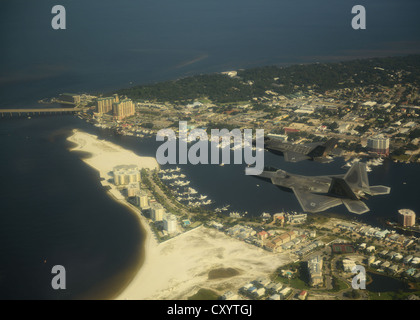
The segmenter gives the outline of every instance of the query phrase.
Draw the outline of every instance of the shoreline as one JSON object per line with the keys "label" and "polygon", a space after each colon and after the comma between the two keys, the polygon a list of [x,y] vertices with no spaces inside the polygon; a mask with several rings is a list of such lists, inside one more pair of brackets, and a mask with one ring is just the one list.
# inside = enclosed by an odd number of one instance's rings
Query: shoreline
{"label": "shoreline", "polygon": [[[114,158],[114,166],[125,163],[127,158],[135,163],[145,161],[147,165],[139,165],[139,168],[147,168],[152,169],[158,166],[156,159],[149,157],[142,157],[134,154],[134,152],[127,150],[106,140],[99,140],[97,136],[76,129],[72,129],[72,134],[66,139],[74,145],[68,150],[72,152],[77,152],[86,156],[81,157],[81,160],[97,171],[100,177],[105,179],[109,171],[103,168],[108,167],[113,168],[108,164],[103,164],[101,160],[106,157],[108,152],[117,152],[121,157]],[[123,196],[118,196],[119,192],[112,184],[110,189],[105,192],[115,201],[123,205],[133,213],[138,220],[139,226],[144,236],[142,248],[143,252],[139,262],[139,266],[133,277],[129,283],[112,295],[112,299],[116,299],[125,290],[141,271],[143,266],[147,260],[147,255],[150,250],[158,245],[157,241],[153,237],[153,233],[146,219],[137,208],[128,202]],[[105,148],[104,152],[101,152],[99,144],[102,143]],[[92,144],[96,145],[92,149]]]}
{"label": "shoreline", "polygon": [[[289,263],[292,259],[288,254],[272,253],[230,237],[219,231],[201,226],[162,243],[158,243],[145,217],[141,215],[140,211],[126,200],[113,185],[109,184],[112,188],[107,191],[112,198],[125,206],[138,217],[140,227],[144,232],[143,255],[139,268],[130,282],[113,295],[113,300],[185,299],[193,295],[201,288],[209,288],[219,293],[242,286],[247,282],[259,277],[269,277],[279,266]],[[122,164],[136,164],[140,167],[152,169],[158,166],[155,158],[139,156],[130,151],[105,140],[99,140],[96,136],[77,130],[73,130],[73,135],[66,139],[77,145],[69,150],[90,153],[92,157],[80,159],[99,172],[100,177],[106,179],[114,166]],[[208,275],[213,270],[219,268],[232,268],[240,270],[239,274],[230,278],[216,279],[210,279]]]}

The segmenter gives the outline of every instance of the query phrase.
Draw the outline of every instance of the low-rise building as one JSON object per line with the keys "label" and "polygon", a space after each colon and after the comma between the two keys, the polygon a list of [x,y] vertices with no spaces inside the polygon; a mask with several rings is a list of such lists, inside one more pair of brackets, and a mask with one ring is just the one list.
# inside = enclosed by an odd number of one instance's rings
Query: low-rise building
{"label": "low-rise building", "polygon": [[307,291],[303,290],[299,293],[298,298],[298,299],[303,300],[305,300],[308,294]]}
{"label": "low-rise building", "polygon": [[342,264],[343,262],[343,270],[346,272],[352,272],[352,270],[356,265],[356,264],[353,260],[349,259],[343,259]]}
{"label": "low-rise building", "polygon": [[285,299],[291,292],[292,291],[291,288],[287,287],[283,288],[278,294],[280,295],[281,299]]}

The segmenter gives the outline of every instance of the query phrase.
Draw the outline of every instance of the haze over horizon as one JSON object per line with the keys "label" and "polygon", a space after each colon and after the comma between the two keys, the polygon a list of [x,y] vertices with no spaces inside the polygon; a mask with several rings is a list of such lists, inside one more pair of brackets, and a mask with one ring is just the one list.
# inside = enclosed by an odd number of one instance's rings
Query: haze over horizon
{"label": "haze over horizon", "polygon": [[199,2],[188,0],[174,2],[166,0],[133,2],[127,0],[116,3],[110,0],[82,2],[62,1],[67,13],[67,30],[55,30],[51,29],[51,9],[56,3],[51,0],[40,2],[18,1],[0,3],[0,24],[3,31],[0,36],[3,49],[0,53],[0,94],[4,97],[0,107],[21,106],[63,92],[84,92],[112,90],[136,84],[142,84],[172,79],[200,73],[207,73],[276,64],[283,65],[297,63],[339,61],[357,58],[402,55],[420,52],[420,41],[417,35],[420,25],[417,14],[420,10],[420,2],[411,0],[395,1],[389,0],[361,1],[367,12],[367,30],[355,30],[351,29],[351,8],[355,5],[354,1],[341,1],[323,0],[316,2],[305,0],[299,2],[267,0],[257,3],[251,0],[207,1]]}

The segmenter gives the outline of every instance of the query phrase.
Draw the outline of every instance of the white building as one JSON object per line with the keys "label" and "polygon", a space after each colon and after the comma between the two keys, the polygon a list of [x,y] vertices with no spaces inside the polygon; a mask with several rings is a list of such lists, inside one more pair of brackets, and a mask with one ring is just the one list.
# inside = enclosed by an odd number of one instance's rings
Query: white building
{"label": "white building", "polygon": [[343,259],[342,264],[343,262],[343,270],[346,272],[352,272],[353,267],[357,265],[356,264],[353,260],[349,259]]}
{"label": "white building", "polygon": [[280,291],[279,294],[282,299],[283,299],[291,292],[291,288],[287,287],[286,287]]}
{"label": "white building", "polygon": [[370,253],[375,251],[375,246],[370,246],[366,248],[366,251]]}
{"label": "white building", "polygon": [[266,290],[264,290],[266,289],[262,287],[262,288],[257,289],[255,293],[257,295],[255,296],[262,297],[264,295]]}
{"label": "white building", "polygon": [[281,141],[286,142],[288,138],[288,136],[283,134],[277,134],[269,133],[271,134],[267,134],[267,137],[271,139],[276,139]]}
{"label": "white building", "polygon": [[172,234],[176,232],[177,230],[177,217],[172,214],[168,214],[163,218],[164,230],[165,230],[170,234]]}

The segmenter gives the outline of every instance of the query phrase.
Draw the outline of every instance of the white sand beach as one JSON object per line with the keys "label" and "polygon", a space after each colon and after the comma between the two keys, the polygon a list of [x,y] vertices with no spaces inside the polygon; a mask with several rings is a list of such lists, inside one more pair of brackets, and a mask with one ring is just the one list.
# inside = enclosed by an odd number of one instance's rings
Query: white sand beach
{"label": "white sand beach", "polygon": [[133,152],[125,149],[111,142],[104,140],[100,140],[97,136],[77,130],[73,130],[73,135],[68,138],[67,140],[78,145],[69,151],[80,151],[90,153],[91,157],[82,160],[99,172],[100,176],[107,179],[111,177],[109,174],[115,166],[122,165],[136,165],[140,168],[153,169],[158,167],[158,164],[155,158],[151,157],[144,157],[137,155]]}
{"label": "white sand beach", "polygon": [[[159,300],[186,299],[194,294],[201,288],[207,288],[221,294],[229,290],[235,291],[247,283],[260,277],[267,277],[280,266],[292,261],[287,254],[274,254],[241,241],[229,237],[222,232],[204,227],[200,227],[158,245],[150,238],[146,245],[146,258],[144,264],[137,275],[125,290],[116,299],[154,299]],[[218,268],[234,268],[240,270],[240,274],[229,278],[208,280],[208,272]]]}
{"label": "white sand beach", "polygon": [[[116,189],[112,188],[111,196],[131,209],[139,218],[146,233],[144,248],[145,252],[144,263],[130,284],[115,298],[119,300],[162,299],[186,299],[194,294],[201,288],[211,289],[222,295],[227,290],[235,291],[248,282],[262,276],[268,276],[280,266],[293,261],[287,254],[271,253],[262,249],[238,240],[231,238],[219,231],[202,226],[159,244],[158,243],[145,218],[141,216],[139,210],[124,199]],[[109,173],[114,166],[126,164],[135,164],[142,168],[154,169],[157,165],[155,158],[141,157],[110,142],[98,139],[96,136],[75,130],[72,136],[67,139],[77,145],[72,151],[81,151],[91,153],[92,157],[82,160],[100,172],[101,177],[109,179]],[[233,268],[239,271],[238,275],[228,278],[208,280],[209,271],[219,268]]]}

